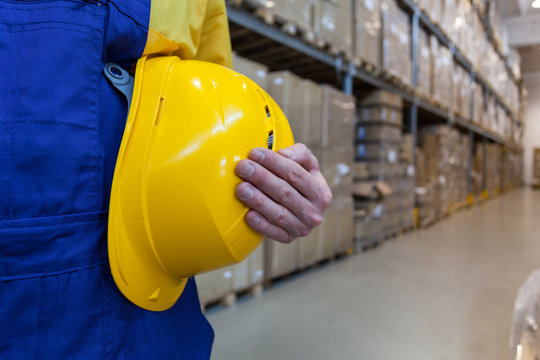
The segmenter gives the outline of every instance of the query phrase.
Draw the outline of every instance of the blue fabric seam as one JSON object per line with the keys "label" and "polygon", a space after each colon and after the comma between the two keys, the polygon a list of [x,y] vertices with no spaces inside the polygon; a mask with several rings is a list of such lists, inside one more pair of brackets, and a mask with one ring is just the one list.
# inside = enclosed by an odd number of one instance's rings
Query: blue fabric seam
{"label": "blue fabric seam", "polygon": [[105,260],[98,263],[93,264],[89,265],[72,268],[59,271],[52,272],[30,273],[25,273],[13,275],[4,275],[0,276],[0,282],[4,282],[42,278],[53,276],[62,275],[75,272],[87,270],[108,264],[108,259],[106,262]]}
{"label": "blue fabric seam", "polygon": [[63,126],[67,126],[79,128],[85,130],[95,130],[97,129],[86,125],[56,121],[38,120],[34,121],[28,120],[15,120],[13,121],[7,121],[4,123],[19,124],[34,124],[47,125],[56,126],[60,125]]}
{"label": "blue fabric seam", "polygon": [[55,29],[53,30],[61,30],[80,33],[90,36],[95,39],[100,39],[100,36],[97,35],[89,32],[85,32],[80,30],[72,29],[62,27],[58,27],[48,26],[47,27],[43,27],[35,29],[23,30],[17,31],[13,31],[13,33],[25,33],[38,31]]}
{"label": "blue fabric seam", "polygon": [[[149,27],[149,24],[142,24],[141,19],[144,19],[145,17],[140,15],[139,13],[130,7],[125,4],[121,6],[124,7],[130,10],[133,14],[139,18],[140,19],[135,19],[132,15],[128,14],[124,11],[117,5],[115,1],[111,0],[109,0],[109,3],[116,7],[118,11],[131,19],[136,23],[147,31],[148,31]],[[148,15],[148,21],[149,19],[149,13]]]}
{"label": "blue fabric seam", "polygon": [[108,219],[95,219],[97,220],[82,221],[56,224],[44,225],[34,225],[16,226],[10,227],[12,226],[0,227],[0,230],[13,229],[23,229],[30,228],[34,229],[47,228],[56,227],[61,228],[65,228],[70,227],[74,225],[89,224],[100,223],[108,221]]}

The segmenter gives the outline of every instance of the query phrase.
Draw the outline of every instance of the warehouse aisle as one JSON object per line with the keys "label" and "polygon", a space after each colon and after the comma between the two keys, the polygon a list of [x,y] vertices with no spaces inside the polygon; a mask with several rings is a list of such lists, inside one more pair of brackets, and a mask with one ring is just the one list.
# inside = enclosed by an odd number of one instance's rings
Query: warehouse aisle
{"label": "warehouse aisle", "polygon": [[460,212],[431,228],[414,232],[396,239],[377,249],[304,274],[274,286],[257,299],[248,299],[229,309],[220,308],[211,310],[208,316],[216,332],[213,360],[266,359],[339,359],[484,360],[508,359],[508,341],[513,303],[519,286],[534,269],[540,266],[540,193],[525,189],[511,192],[484,204]]}

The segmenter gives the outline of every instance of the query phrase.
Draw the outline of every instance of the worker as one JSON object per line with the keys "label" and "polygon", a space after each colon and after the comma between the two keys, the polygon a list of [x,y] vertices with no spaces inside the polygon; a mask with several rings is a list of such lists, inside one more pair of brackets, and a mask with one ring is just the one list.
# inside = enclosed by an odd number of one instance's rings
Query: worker
{"label": "worker", "polygon": [[[0,107],[0,359],[209,359],[214,333],[201,312],[194,280],[190,279],[178,302],[169,310],[158,312],[143,310],[123,297],[112,279],[107,257],[107,217],[110,192],[116,157],[124,128],[127,109],[125,102],[102,73],[105,63],[114,62],[128,68],[143,54],[172,54],[184,59],[198,59],[231,66],[230,43],[223,0],[191,0],[187,1],[147,0],[66,0],[16,1],[0,0],[0,81],[2,85]],[[244,180],[236,190],[236,197],[252,209],[246,215],[246,222],[261,234],[281,242],[290,242],[296,237],[305,235],[321,221],[322,215],[331,198],[330,190],[318,169],[317,161],[305,146],[298,144],[277,153],[264,149],[255,149],[236,167],[238,176]]]}

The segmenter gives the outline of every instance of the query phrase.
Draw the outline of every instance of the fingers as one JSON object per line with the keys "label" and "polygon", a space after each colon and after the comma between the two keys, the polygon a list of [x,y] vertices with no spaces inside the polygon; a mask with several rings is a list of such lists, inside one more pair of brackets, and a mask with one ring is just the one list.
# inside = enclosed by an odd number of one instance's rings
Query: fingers
{"label": "fingers", "polygon": [[319,171],[319,165],[317,160],[315,156],[311,152],[307,146],[301,143],[297,143],[287,148],[278,150],[278,153],[296,162],[309,172],[313,170]]}
{"label": "fingers", "polygon": [[328,190],[327,184],[319,170],[317,160],[304,144],[296,144],[288,148],[280,150],[279,154],[267,149],[261,148],[257,148],[252,150],[249,155],[249,159],[253,160],[292,186],[296,190],[317,206],[326,208],[331,200],[331,195]]}
{"label": "fingers", "polygon": [[287,244],[292,242],[295,238],[282,228],[279,227],[272,224],[260,214],[253,210],[249,210],[245,217],[246,221],[251,228],[266,237],[277,241],[283,243]]}
{"label": "fingers", "polygon": [[[284,231],[293,238],[306,236],[312,230],[300,220],[284,206],[275,202],[270,199],[258,189],[254,187],[250,184],[245,182],[239,185],[236,190],[236,196],[247,206],[263,216],[269,223],[274,225]],[[267,231],[271,230],[279,235],[281,231],[276,230],[271,227],[266,226]]]}
{"label": "fingers", "polygon": [[[318,225],[322,220],[322,216],[314,204],[303,196],[284,180],[278,177],[268,170],[260,165],[250,160],[243,160],[237,165],[236,170],[237,174],[244,180],[253,185],[248,189],[242,184],[238,187],[243,191],[251,190],[258,191],[257,195],[262,194],[256,197],[248,203],[247,199],[238,196],[240,200],[249,207],[258,211],[271,221],[277,217],[267,212],[271,209],[274,211],[278,208],[267,203],[271,202],[284,208],[303,223],[313,227]],[[274,222],[274,224],[282,226],[281,222]],[[307,177],[312,177],[307,172]],[[263,202],[262,195],[265,195]]]}

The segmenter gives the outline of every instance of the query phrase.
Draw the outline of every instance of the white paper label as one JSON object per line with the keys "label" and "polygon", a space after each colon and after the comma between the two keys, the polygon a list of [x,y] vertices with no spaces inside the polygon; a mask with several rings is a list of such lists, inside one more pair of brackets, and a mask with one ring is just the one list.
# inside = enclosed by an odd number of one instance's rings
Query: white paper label
{"label": "white paper label", "polygon": [[282,85],[284,81],[283,78],[279,77],[278,77],[274,79],[273,82],[276,85]]}
{"label": "white paper label", "polygon": [[259,78],[265,78],[266,76],[266,72],[262,70],[257,70],[257,72],[256,73]]}
{"label": "white paper label", "polygon": [[335,166],[337,166],[337,170],[339,175],[343,177],[344,176],[345,176],[350,172],[350,168],[347,164],[343,163],[339,163]]}
{"label": "white paper label", "polygon": [[414,176],[415,173],[415,169],[413,165],[411,164],[410,163],[407,167],[407,175],[410,177]]}
{"label": "white paper label", "polygon": [[364,0],[364,2],[365,8],[369,10],[369,11],[373,11],[374,9],[374,0]]}
{"label": "white paper label", "polygon": [[429,58],[430,53],[428,48],[424,47],[423,47],[421,51],[422,57],[425,58]]}
{"label": "white paper label", "polygon": [[381,204],[379,204],[374,208],[373,212],[373,216],[377,218],[382,216],[383,210],[383,205]]}
{"label": "white paper label", "polygon": [[397,158],[397,155],[395,150],[392,149],[388,151],[388,156],[387,154],[388,160],[391,164],[392,163],[396,162]]}
{"label": "white paper label", "polygon": [[409,40],[409,37],[407,33],[403,32],[401,32],[400,35],[400,40],[402,44],[408,44]]}
{"label": "white paper label", "polygon": [[233,275],[232,271],[227,270],[227,272],[226,270],[223,274],[223,276],[225,279],[229,279],[233,277]]}
{"label": "white paper label", "polygon": [[263,275],[263,270],[259,269],[260,270],[256,270],[255,273],[255,277],[258,278],[262,277]]}
{"label": "white paper label", "polygon": [[396,111],[392,111],[391,114],[390,120],[392,123],[396,123],[397,121],[397,113]]}
{"label": "white paper label", "polygon": [[381,114],[381,119],[384,120],[386,120],[387,116],[387,113],[386,108],[382,108],[381,111],[380,116]]}

